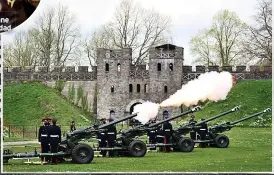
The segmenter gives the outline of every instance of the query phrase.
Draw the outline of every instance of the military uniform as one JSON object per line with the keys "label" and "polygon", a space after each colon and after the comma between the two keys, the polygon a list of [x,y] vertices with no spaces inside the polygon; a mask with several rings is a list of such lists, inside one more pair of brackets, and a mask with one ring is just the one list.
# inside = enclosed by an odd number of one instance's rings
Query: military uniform
{"label": "military uniform", "polygon": [[[161,129],[159,128],[155,128],[153,129],[148,131],[147,135],[149,139],[149,144],[156,144],[157,142],[157,135],[158,129]],[[156,122],[157,121],[154,120],[150,121],[151,124],[156,123]],[[151,147],[150,150],[156,150],[156,147]]]}
{"label": "military uniform", "polygon": [[[190,132],[190,137],[192,140],[196,140],[197,139],[196,136],[196,130],[194,127]],[[189,121],[189,125],[194,126],[197,122],[196,120],[195,122],[195,117],[192,113],[192,116],[190,117],[192,117]]]}
{"label": "military uniform", "polygon": [[[200,140],[206,140],[206,135],[208,131],[208,127],[206,122],[202,124],[201,125],[198,132],[200,137]],[[200,143],[200,147],[206,147],[206,144],[204,143]],[[204,121],[206,119],[201,119],[201,121]]]}
{"label": "military uniform", "polygon": [[[54,123],[49,129],[49,130],[50,143],[51,153],[57,153],[58,151],[59,144],[61,143],[61,131],[60,127],[55,125]],[[54,156],[52,158],[52,163],[57,163],[57,158],[58,157]]]}
{"label": "military uniform", "polygon": [[[107,147],[107,142],[106,138],[107,134],[107,131],[103,131],[103,132],[98,133],[98,137],[99,145],[100,148],[104,148]],[[106,152],[105,150],[101,150],[100,154],[104,157],[106,157]],[[105,119],[101,119],[101,121],[100,119],[101,125],[106,124]]]}
{"label": "military uniform", "polygon": [[[41,153],[48,153],[50,151],[49,140],[49,127],[50,127],[48,122],[46,121],[45,120],[43,127],[42,125],[39,129],[38,138],[38,140],[41,144]],[[50,160],[47,157],[42,157],[41,155],[41,160],[44,161],[44,158],[46,158],[46,161]]]}
{"label": "military uniform", "polygon": [[[115,144],[117,133],[117,131],[115,125],[111,125],[107,127],[107,132],[106,136],[107,142],[109,148],[113,148]],[[112,157],[114,156],[114,151],[112,150],[110,151],[109,152],[109,156]],[[114,120],[109,120],[110,122]]]}
{"label": "military uniform", "polygon": [[70,127],[70,132],[74,132],[72,131],[76,130],[75,123],[73,120]]}
{"label": "military uniform", "polygon": [[[163,124],[163,129],[164,139],[164,143],[167,144],[171,143],[172,132],[173,132],[172,124],[168,122],[167,122]],[[165,147],[165,152],[169,152],[170,150],[170,146],[166,146],[168,147]]]}

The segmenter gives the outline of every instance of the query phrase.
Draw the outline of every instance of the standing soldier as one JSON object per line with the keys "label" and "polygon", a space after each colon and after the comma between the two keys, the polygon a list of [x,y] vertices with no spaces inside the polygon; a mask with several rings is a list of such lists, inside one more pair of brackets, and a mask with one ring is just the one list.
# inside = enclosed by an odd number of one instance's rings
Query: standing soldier
{"label": "standing soldier", "polygon": [[[147,135],[148,135],[149,140],[149,144],[156,144],[157,142],[156,138],[157,134],[157,128],[155,128],[153,129],[148,131]],[[156,123],[156,119],[152,119],[148,122],[151,124]],[[150,147],[150,150],[156,150],[156,146],[154,147]]]}
{"label": "standing soldier", "polygon": [[[206,140],[206,136],[208,132],[208,126],[206,122],[204,123],[202,123],[200,127],[198,132],[200,137],[199,139],[202,141]],[[205,143],[201,143],[198,145],[202,148],[206,147],[207,144]],[[202,118],[201,121],[203,121],[206,119]]]}
{"label": "standing soldier", "polygon": [[[189,121],[189,125],[193,126],[198,122],[196,121],[195,120],[195,116],[192,112],[191,114],[191,119]],[[192,140],[196,140],[196,130],[194,127],[190,132],[190,137]]]}
{"label": "standing soldier", "polygon": [[[49,124],[49,119],[44,119],[41,121],[45,123],[44,124],[43,126],[40,126],[38,136],[38,140],[41,144],[41,153],[48,153],[50,151],[49,140],[49,133],[48,135],[49,128],[50,122]],[[41,161],[45,161],[45,158],[47,162],[48,160],[49,159],[41,156]]]}
{"label": "standing soldier", "polygon": [[[163,126],[164,139],[164,143],[167,144],[171,143],[171,139],[173,130],[172,124],[168,121],[164,123]],[[165,152],[170,152],[170,146],[165,146]]]}
{"label": "standing soldier", "polygon": [[[115,144],[117,132],[116,127],[115,125],[111,125],[107,127],[107,134],[106,139],[107,137],[107,143],[109,148],[113,148]],[[109,157],[113,157],[114,156],[114,152],[115,151],[111,150],[109,152]],[[109,120],[109,122],[112,122],[114,119],[111,117]]]}
{"label": "standing soldier", "polygon": [[70,128],[70,132],[73,132],[75,129],[76,131],[75,122],[73,121],[72,120]]}
{"label": "standing soldier", "polygon": [[[52,125],[49,129],[50,144],[51,152],[52,153],[57,153],[58,151],[59,144],[61,143],[61,131],[60,127],[56,125],[57,120],[54,117],[52,120]],[[56,156],[53,156],[52,159],[52,163],[55,164],[57,163],[57,159]]]}
{"label": "standing soldier", "polygon": [[[107,143],[106,136],[107,132],[105,131],[101,132],[100,132],[98,136],[99,143],[99,147],[102,148],[103,148],[107,147]],[[106,118],[102,118],[101,120],[100,118],[100,125],[102,125],[106,124]],[[105,150],[101,150],[100,154],[104,157],[106,157],[106,152]]]}

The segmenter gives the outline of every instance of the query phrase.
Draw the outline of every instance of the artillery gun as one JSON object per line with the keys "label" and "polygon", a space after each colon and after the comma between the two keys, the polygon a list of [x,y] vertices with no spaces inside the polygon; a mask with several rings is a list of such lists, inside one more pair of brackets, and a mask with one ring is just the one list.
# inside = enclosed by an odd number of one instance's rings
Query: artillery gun
{"label": "artillery gun", "polygon": [[[201,108],[202,107],[198,106],[192,109],[180,114],[173,117],[168,118],[152,124],[147,124],[143,125],[127,130],[122,131],[118,136],[117,140],[117,144],[120,145],[129,145],[129,147],[132,147],[133,143],[137,145],[139,145],[139,147],[135,147],[139,149],[144,151],[142,151],[143,156],[147,151],[147,147],[156,146],[160,147],[164,147],[166,146],[179,148],[183,152],[190,152],[194,149],[194,144],[191,139],[186,137],[172,140],[172,143],[168,144],[161,144],[163,143],[155,144],[146,144],[142,141],[140,140],[136,140],[137,137],[145,135],[148,131],[153,130],[155,130],[160,125],[166,122],[182,117],[186,115],[200,110]],[[130,152],[130,154],[137,154],[134,152]],[[131,149],[134,150],[136,149]]]}
{"label": "artillery gun", "polygon": [[230,110],[222,113],[218,115],[212,117],[201,121],[197,123],[191,123],[178,127],[180,128],[175,129],[173,136],[176,139],[178,139],[188,134],[189,133],[192,140],[193,140],[194,144],[199,142],[201,147],[205,147],[205,143],[209,142],[210,141],[206,140],[206,134],[208,131],[207,127],[207,123],[211,121],[219,118],[234,112],[238,111],[240,108],[238,105]]}
{"label": "artillery gun", "polygon": [[256,113],[253,114],[244,118],[242,118],[233,122],[229,122],[213,126],[209,128],[209,131],[206,136],[209,143],[210,143],[209,146],[214,147],[223,148],[227,148],[229,145],[229,139],[226,135],[220,134],[218,133],[224,133],[222,132],[228,131],[239,123],[241,122],[252,118],[266,113],[271,111],[270,107],[260,112]]}
{"label": "artillery gun", "polygon": [[26,153],[14,153],[10,150],[8,149],[4,149],[3,156],[3,162],[8,164],[8,160],[14,158],[22,158],[41,157],[41,156],[45,157],[49,157],[56,156],[59,160],[63,160],[65,158],[71,158],[74,163],[85,164],[91,163],[94,157],[94,149],[90,146],[87,144],[83,143],[79,143],[80,141],[94,137],[95,137],[101,132],[105,130],[110,126],[132,118],[137,116],[137,114],[132,114],[132,115],[119,119],[103,125],[97,126],[99,125],[94,125],[94,126],[79,130],[76,130],[70,133],[67,133],[66,137],[63,138],[59,147],[58,153],[38,153],[35,148],[34,152]]}

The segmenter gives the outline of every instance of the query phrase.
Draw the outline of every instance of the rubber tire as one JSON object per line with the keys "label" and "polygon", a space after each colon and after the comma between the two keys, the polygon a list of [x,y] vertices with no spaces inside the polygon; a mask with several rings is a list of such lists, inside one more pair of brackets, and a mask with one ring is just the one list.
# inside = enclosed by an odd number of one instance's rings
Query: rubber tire
{"label": "rubber tire", "polygon": [[[94,151],[89,145],[85,144],[81,144],[83,143],[77,145],[73,148],[72,153],[72,160],[74,163],[83,164],[88,164],[93,160],[94,156]],[[80,154],[81,150],[82,152],[83,150],[87,152],[87,156],[85,158],[81,158],[79,154]]]}
{"label": "rubber tire", "polygon": [[[128,147],[129,155],[133,157],[144,157],[147,152],[147,148],[145,143],[143,141],[139,140],[133,140],[129,145]],[[140,150],[139,149],[136,153],[136,146],[139,146]]]}
{"label": "rubber tire", "polygon": [[195,143],[194,142],[191,138],[187,138],[187,137],[185,138],[181,138],[178,143],[179,148],[181,152],[192,152],[194,148]]}
{"label": "rubber tire", "polygon": [[[227,148],[229,144],[229,138],[225,135],[219,134],[221,135],[217,135],[215,139],[215,144],[217,148]],[[222,141],[224,141],[224,143],[219,143]]]}

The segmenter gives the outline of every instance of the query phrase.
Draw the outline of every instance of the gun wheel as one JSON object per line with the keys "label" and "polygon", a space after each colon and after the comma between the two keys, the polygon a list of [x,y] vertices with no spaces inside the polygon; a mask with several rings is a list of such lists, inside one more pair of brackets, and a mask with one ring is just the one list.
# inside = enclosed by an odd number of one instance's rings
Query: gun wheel
{"label": "gun wheel", "polygon": [[227,136],[223,135],[218,135],[215,139],[215,141],[216,147],[221,148],[227,148],[229,144],[229,138]]}
{"label": "gun wheel", "polygon": [[92,148],[89,145],[85,144],[79,144],[75,146],[72,151],[72,161],[79,164],[87,164],[91,162],[93,160],[94,156],[94,152]]}
{"label": "gun wheel", "polygon": [[130,157],[131,156],[136,157],[144,157],[147,151],[147,149],[146,145],[143,141],[139,140],[134,140],[129,144],[128,148]]}
{"label": "gun wheel", "polygon": [[194,141],[192,139],[188,138],[183,138],[179,140],[178,145],[181,152],[189,152],[193,151],[194,147]]}

